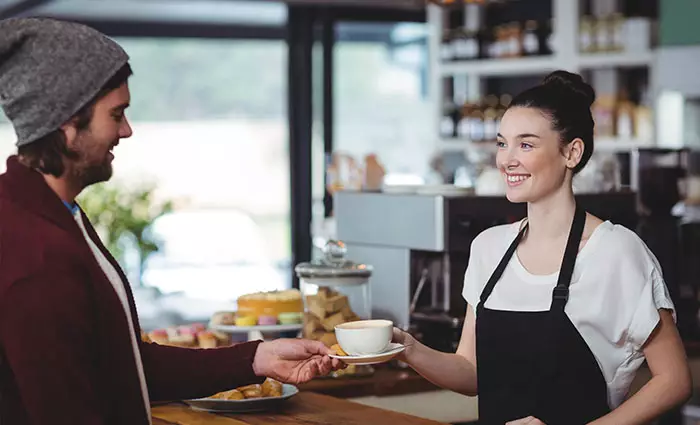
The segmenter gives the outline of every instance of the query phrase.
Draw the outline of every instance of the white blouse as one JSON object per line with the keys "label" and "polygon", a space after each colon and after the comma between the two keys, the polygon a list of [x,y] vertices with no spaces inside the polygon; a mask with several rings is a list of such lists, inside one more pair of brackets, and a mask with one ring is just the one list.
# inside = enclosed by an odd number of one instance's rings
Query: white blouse
{"label": "white blouse", "polygon": [[[597,227],[578,255],[570,287],[570,293],[565,312],[591,349],[607,382],[609,405],[614,409],[625,400],[637,370],[644,360],[642,346],[660,321],[659,309],[670,309],[675,314],[674,307],[663,279],[660,266],[654,255],[637,235],[625,227],[606,221]],[[490,309],[514,311],[538,311],[549,310],[554,286],[557,282],[558,272],[548,275],[533,275],[526,270],[515,253],[484,306]],[[463,297],[475,310],[482,291],[493,271],[518,233],[521,222],[493,227],[481,233],[472,243],[469,264],[465,274]]]}

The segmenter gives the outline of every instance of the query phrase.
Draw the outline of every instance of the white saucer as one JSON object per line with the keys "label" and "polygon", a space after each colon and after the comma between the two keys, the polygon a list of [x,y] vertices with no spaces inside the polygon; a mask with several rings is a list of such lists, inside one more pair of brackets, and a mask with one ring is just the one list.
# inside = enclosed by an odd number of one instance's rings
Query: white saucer
{"label": "white saucer", "polygon": [[364,365],[370,365],[388,362],[405,350],[405,346],[398,343],[391,343],[386,350],[378,354],[354,356],[350,356],[328,355],[332,358],[335,358],[340,360],[347,364]]}

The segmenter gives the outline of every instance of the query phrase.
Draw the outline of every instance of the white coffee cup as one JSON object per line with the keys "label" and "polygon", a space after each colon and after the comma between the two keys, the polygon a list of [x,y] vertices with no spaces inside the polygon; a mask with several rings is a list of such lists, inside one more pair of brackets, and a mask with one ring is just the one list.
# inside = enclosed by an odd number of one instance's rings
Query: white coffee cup
{"label": "white coffee cup", "polygon": [[393,322],[388,320],[361,320],[363,321],[348,322],[335,326],[335,332],[336,338],[342,350],[353,356],[378,354],[386,350],[391,342],[393,333]]}

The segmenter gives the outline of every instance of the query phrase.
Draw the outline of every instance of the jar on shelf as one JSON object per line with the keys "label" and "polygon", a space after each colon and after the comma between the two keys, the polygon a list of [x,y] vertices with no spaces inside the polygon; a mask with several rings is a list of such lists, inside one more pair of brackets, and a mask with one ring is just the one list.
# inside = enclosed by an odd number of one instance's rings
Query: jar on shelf
{"label": "jar on shelf", "polygon": [[295,271],[300,281],[300,290],[305,301],[305,311],[314,315],[322,322],[326,331],[331,332],[335,325],[353,320],[366,319],[371,319],[371,297],[369,283],[373,268],[369,265],[356,263],[346,258],[347,248],[343,241],[329,240],[323,248],[324,257],[319,260],[299,264],[295,267]]}
{"label": "jar on shelf", "polygon": [[595,28],[593,18],[589,16],[584,16],[581,20],[579,27],[579,49],[581,53],[592,53],[595,49],[595,42],[596,38],[594,32]]}
{"label": "jar on shelf", "polygon": [[444,32],[441,43],[440,48],[440,56],[441,60],[446,62],[454,60],[455,55],[452,43],[454,35],[453,31],[448,30]]}
{"label": "jar on shelf", "polygon": [[507,55],[509,57],[522,57],[522,42],[523,38],[521,26],[519,22],[511,22],[507,27],[507,38],[508,42]]}
{"label": "jar on shelf", "polygon": [[[372,318],[371,307],[371,296],[369,282],[373,270],[372,266],[354,262],[346,258],[347,248],[343,241],[329,240],[323,248],[323,257],[319,260],[297,264],[295,271],[300,280],[300,289],[305,302],[305,310],[302,334],[304,338],[320,341],[330,348],[337,344],[335,333],[335,326],[342,323]],[[367,376],[375,372],[371,365],[350,365],[345,369],[334,372],[329,377],[338,378],[346,376]]]}
{"label": "jar on shelf", "polygon": [[538,23],[534,20],[528,20],[525,25],[525,29],[523,33],[522,40],[522,47],[524,55],[529,56],[535,56],[540,54],[540,48],[538,36]]}
{"label": "jar on shelf", "polygon": [[594,28],[595,40],[595,51],[603,53],[604,52],[609,52],[613,50],[612,42],[611,21],[611,16],[605,16],[603,17],[599,17],[595,22]]}
{"label": "jar on shelf", "polygon": [[625,20],[624,16],[620,13],[615,13],[611,15],[609,22],[610,40],[610,50],[616,52],[620,52],[624,51],[625,47]]}

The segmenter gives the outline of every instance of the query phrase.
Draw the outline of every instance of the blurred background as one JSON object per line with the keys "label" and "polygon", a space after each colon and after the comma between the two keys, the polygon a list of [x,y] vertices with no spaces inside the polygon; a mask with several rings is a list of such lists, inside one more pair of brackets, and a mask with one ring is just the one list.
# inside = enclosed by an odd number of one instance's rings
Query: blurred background
{"label": "blurred background", "polygon": [[[235,310],[237,297],[254,292],[301,288],[294,266],[323,257],[323,248],[330,239],[345,240],[348,258],[373,266],[369,311],[422,336],[428,345],[448,351],[458,342],[465,307],[460,295],[471,241],[480,230],[521,217],[523,209],[503,201],[503,181],[494,168],[495,138],[501,118],[513,96],[558,68],[580,73],[598,92],[592,111],[595,121],[595,155],[573,184],[590,210],[636,231],[659,259],[678,313],[679,329],[691,357],[700,353],[699,289],[700,285],[700,88],[695,72],[700,65],[700,2],[694,0],[141,0],[0,0],[0,17],[43,16],[83,22],[115,38],[129,53],[134,74],[129,81],[133,101],[127,113],[135,134],[116,148],[113,180],[87,189],[79,200],[110,249],[128,273],[145,331],[206,321],[217,311]],[[15,153],[15,135],[9,122],[0,113],[0,154],[5,157]],[[664,423],[681,423],[678,415]]]}
{"label": "blurred background", "polygon": [[[424,119],[432,114],[428,96],[427,26],[424,12],[418,8],[327,8],[323,5],[294,5],[264,1],[98,1],[92,0],[0,1],[0,17],[27,15],[56,17],[86,23],[114,37],[130,55],[134,75],[130,80],[132,103],[127,115],[134,129],[134,136],[119,146],[113,181],[90,189],[81,199],[111,243],[110,248],[125,266],[139,298],[139,312],[146,329],[206,319],[215,311],[228,308],[238,296],[252,291],[291,288],[293,252],[301,259],[310,255],[309,229],[312,207],[323,216],[324,172],[330,123],[324,128],[324,83],[333,96],[333,147],[357,155],[377,151],[396,176],[420,176],[426,173],[433,135]],[[14,152],[14,131],[0,112],[0,152],[5,158]],[[301,76],[289,59],[292,48],[311,58]],[[323,55],[330,49],[334,59],[325,81],[320,72],[311,77],[311,70],[323,69]],[[295,77],[312,81],[290,96]],[[301,207],[294,227],[291,204],[306,202]],[[291,131],[296,133],[297,149],[290,149]],[[308,181],[311,166],[320,171]],[[298,235],[296,247],[292,246],[293,233]],[[293,114],[301,115],[290,124]]]}

